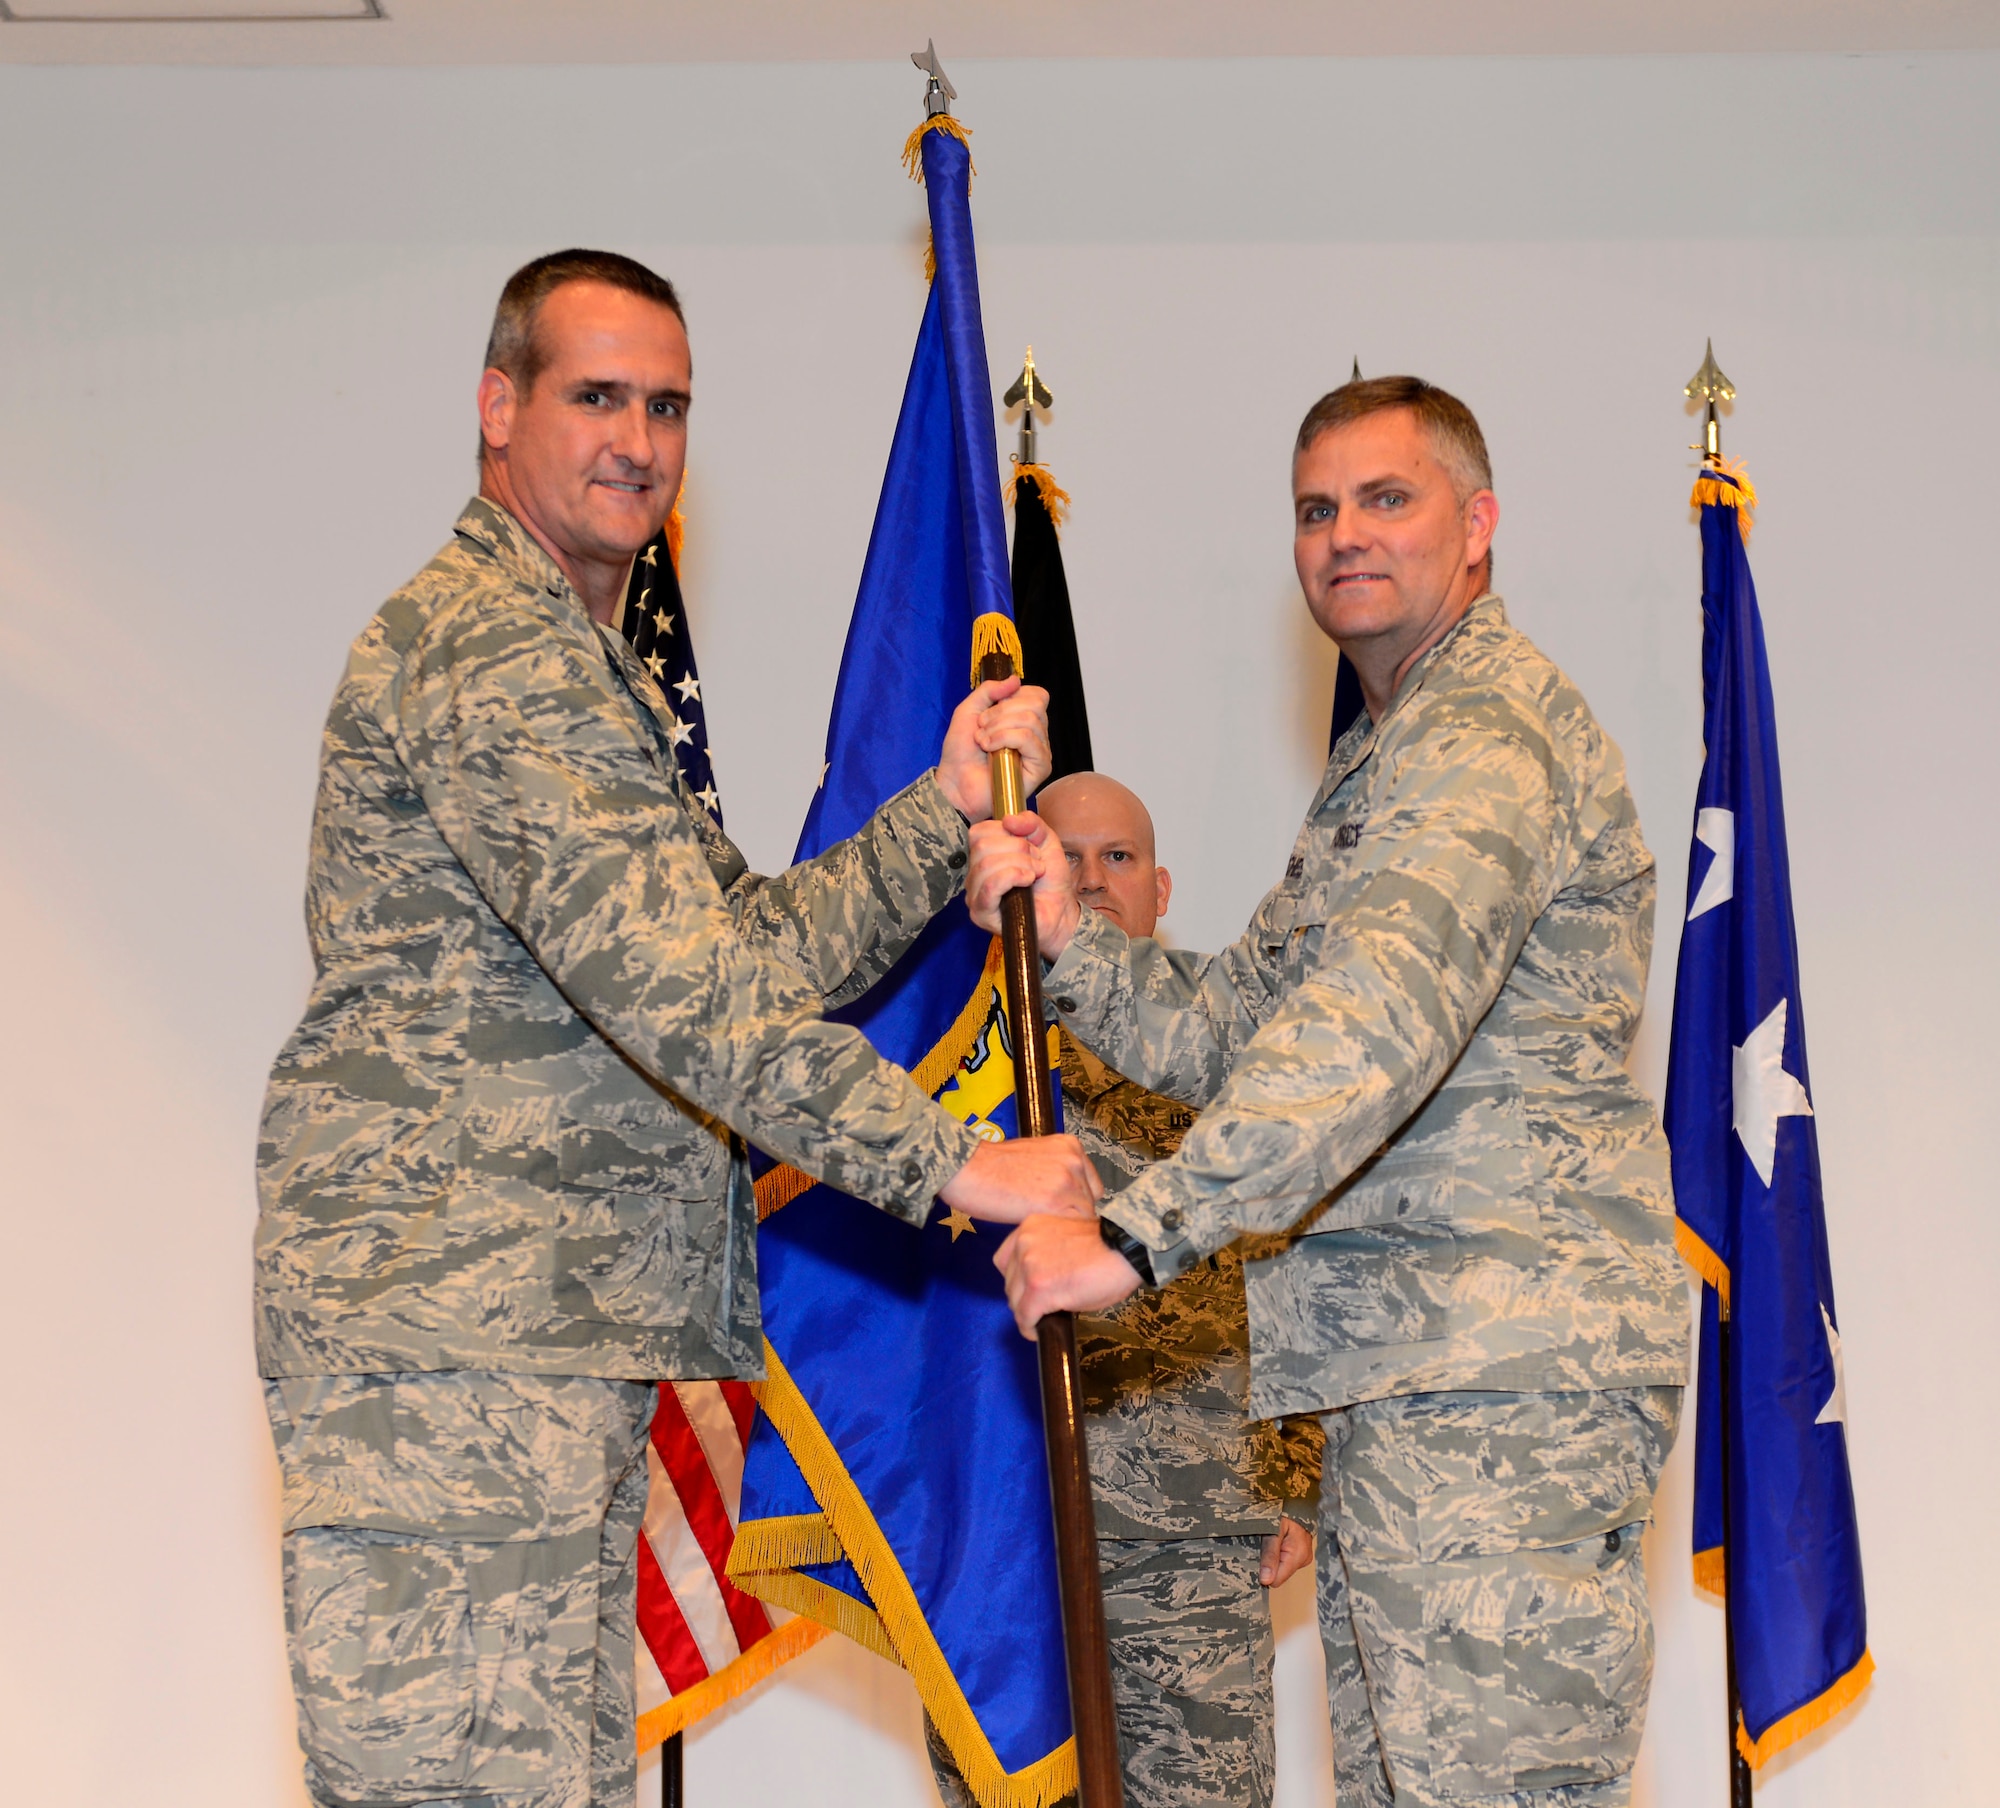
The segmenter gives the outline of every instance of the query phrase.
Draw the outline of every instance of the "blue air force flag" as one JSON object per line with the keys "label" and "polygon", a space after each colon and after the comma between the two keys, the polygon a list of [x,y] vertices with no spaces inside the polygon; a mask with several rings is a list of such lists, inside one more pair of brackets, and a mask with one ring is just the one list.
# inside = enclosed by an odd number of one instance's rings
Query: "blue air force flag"
{"label": "blue air force flag", "polygon": [[[1823,1723],[1861,1692],[1870,1674],[1858,1538],[1848,1459],[1842,1353],[1825,1226],[1769,670],[1744,537],[1755,496],[1743,477],[1709,470],[1695,486],[1703,551],[1705,747],[1677,975],[1666,1107],[1681,1251],[1703,1277],[1696,1433],[1695,1571],[1698,1584],[1726,1593],[1742,1712],[1738,1744],[1753,1765]],[[1730,1347],[1724,1400],[1718,1335],[1726,1315]]]}
{"label": "blue air force flag", "polygon": [[[1045,1808],[1076,1787],[1036,1353],[1015,1331],[993,1260],[997,1231],[939,1206],[922,1231],[782,1166],[759,1179],[759,1261],[769,1369],[747,1465],[730,1575],[745,1590],[839,1630],[903,1666],[984,1808]],[[883,803],[934,764],[952,710],[968,691],[975,654],[1003,644],[1016,655],[993,416],[968,203],[969,156],[952,120],[940,115],[915,140],[927,189],[936,264],[840,669],[822,779],[797,849],[803,859],[853,832]],[[996,945],[954,901],[876,988],[840,1014],[984,1137],[1015,1133],[1013,1074]]]}

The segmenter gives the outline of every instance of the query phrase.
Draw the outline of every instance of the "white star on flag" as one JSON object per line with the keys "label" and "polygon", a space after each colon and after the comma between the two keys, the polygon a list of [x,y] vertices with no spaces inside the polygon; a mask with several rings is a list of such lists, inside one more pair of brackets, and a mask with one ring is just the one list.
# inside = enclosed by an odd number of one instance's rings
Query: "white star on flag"
{"label": "white star on flag", "polygon": [[675,616],[663,610],[655,612],[654,621],[657,632],[662,635],[669,635],[673,632]]}
{"label": "white star on flag", "polygon": [[688,702],[700,701],[699,681],[690,673],[672,687],[677,692]]}
{"label": "white star on flag", "polygon": [[656,653],[648,655],[644,662],[648,670],[656,681],[663,680],[666,662]]}
{"label": "white star on flag", "polygon": [[1789,1000],[1782,997],[1769,1015],[1750,1034],[1743,1045],[1733,1048],[1733,1126],[1747,1155],[1765,1186],[1772,1184],[1778,1119],[1784,1116],[1813,1116],[1812,1107],[1802,1084],[1782,1067]]}
{"label": "white star on flag", "polygon": [[712,815],[717,811],[719,804],[719,797],[711,783],[695,794],[696,799]]}
{"label": "white star on flag", "polygon": [[694,731],[692,725],[674,717],[669,730],[671,745],[678,747],[691,741]]}
{"label": "white star on flag", "polygon": [[1689,910],[1687,920],[1691,922],[1711,909],[1733,898],[1735,824],[1733,811],[1717,807],[1703,807],[1698,813],[1694,839],[1712,850],[1713,858],[1705,873]]}
{"label": "white star on flag", "polygon": [[656,567],[656,547],[650,544],[646,547],[642,562],[648,569]]}
{"label": "white star on flag", "polygon": [[1816,1417],[1816,1424],[1840,1423],[1844,1425],[1846,1421],[1846,1409],[1843,1356],[1840,1336],[1834,1326],[1823,1302],[1820,1307],[1834,1370],[1834,1386],[1829,1399]]}

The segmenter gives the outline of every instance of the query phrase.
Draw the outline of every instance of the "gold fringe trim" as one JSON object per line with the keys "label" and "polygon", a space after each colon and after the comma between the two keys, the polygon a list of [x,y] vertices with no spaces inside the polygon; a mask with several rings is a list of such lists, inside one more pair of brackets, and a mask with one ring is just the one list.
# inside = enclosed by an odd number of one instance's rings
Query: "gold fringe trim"
{"label": "gold fringe trim", "polygon": [[1865,1649],[1857,1664],[1826,1691],[1769,1728],[1760,1739],[1752,1742],[1740,1720],[1736,1732],[1738,1749],[1753,1769],[1760,1768],[1770,1757],[1812,1733],[1850,1706],[1869,1684],[1875,1668],[1871,1653]]}
{"label": "gold fringe trim", "polygon": [[901,1660],[876,1614],[864,1603],[820,1581],[792,1570],[748,1576],[737,1581],[738,1587],[773,1606],[782,1607],[813,1622],[821,1632],[837,1632],[901,1669]]}
{"label": "gold fringe trim", "polygon": [[981,974],[957,1019],[910,1073],[914,1083],[926,1096],[933,1097],[946,1085],[975,1046],[990,1014],[988,991],[1001,980],[1001,943],[997,936],[990,943]]}
{"label": "gold fringe trim", "polygon": [[730,1702],[827,1637],[830,1628],[806,1618],[794,1618],[777,1627],[722,1670],[639,1717],[636,1727],[638,1753],[642,1755],[672,1736],[684,1732],[708,1714]]}
{"label": "gold fringe trim", "polygon": [[[992,939],[980,977],[955,1021],[911,1071],[910,1078],[925,1095],[933,1098],[949,1081],[976,1044],[990,1014],[989,990],[1001,983],[1001,945],[998,937]],[[818,1184],[818,1180],[790,1164],[780,1164],[753,1183],[760,1223]],[[1012,624],[1003,616],[994,613],[979,620],[1004,623],[1011,634]],[[1014,651],[1018,666],[1018,640]]]}
{"label": "gold fringe trim", "polygon": [[1723,473],[1735,481],[1733,486],[1719,482],[1705,470],[1693,486],[1690,507],[1715,506],[1736,508],[1740,533],[1747,545],[1753,528],[1757,497],[1741,461],[1724,459],[1720,467]]}
{"label": "gold fringe trim", "polygon": [[1718,1293],[1724,1315],[1728,1315],[1730,1304],[1730,1276],[1728,1266],[1684,1220],[1675,1218],[1675,1246],[1684,1261],[1697,1272],[1701,1279]]}
{"label": "gold fringe trim", "polygon": [[726,1570],[731,1580],[738,1581],[761,1572],[839,1561],[845,1553],[822,1512],[758,1520],[739,1526],[733,1540]]}
{"label": "gold fringe trim", "polygon": [[819,1183],[815,1178],[789,1164],[781,1164],[755,1181],[754,1188],[759,1223]]}
{"label": "gold fringe trim", "polygon": [[[944,131],[960,141],[970,151],[970,129],[948,113],[929,116],[909,134],[902,153],[902,163],[909,177],[920,185],[924,183],[921,144],[925,134],[932,131]],[[968,178],[976,175],[976,167],[969,163]]]}
{"label": "gold fringe trim", "polygon": [[1017,464],[1005,487],[1005,499],[1009,505],[1014,505],[1019,484],[1025,480],[1037,490],[1054,526],[1059,530],[1064,523],[1071,503],[1070,495],[1056,483],[1048,467],[1039,463]]}
{"label": "gold fringe trim", "polygon": [[684,471],[682,482],[664,529],[669,553],[678,577],[685,534],[685,520],[682,509],[685,493],[686,476]]}
{"label": "gold fringe trim", "polygon": [[977,617],[973,625],[971,680],[975,687],[981,680],[981,665],[984,658],[993,653],[1006,653],[1012,662],[1016,674],[1024,672],[1024,657],[1016,626],[1010,616],[992,610]]}
{"label": "gold fringe trim", "polygon": [[1725,1547],[1718,1546],[1694,1553],[1692,1560],[1693,1581],[1696,1588],[1720,1599],[1725,1597]]}
{"label": "gold fringe trim", "polygon": [[937,270],[934,240],[927,228],[923,263],[924,275],[927,286],[934,283]]}
{"label": "gold fringe trim", "polygon": [[[894,1648],[894,1656],[913,1677],[922,1700],[982,1808],[1049,1808],[1079,1787],[1074,1739],[1017,1773],[1004,1771],[941,1651],[913,1591],[875,1517],[775,1351],[765,1342],[767,1372],[762,1407],[800,1468],[874,1605],[874,1613],[835,1590],[821,1590],[837,1599],[822,1603],[828,1623],[847,1633],[849,1621],[866,1629],[862,1614],[876,1622]],[[812,1590],[809,1577],[735,1577],[732,1559],[731,1574],[746,1591],[788,1607],[806,1599]],[[795,1611],[820,1617],[816,1608],[797,1604]]]}

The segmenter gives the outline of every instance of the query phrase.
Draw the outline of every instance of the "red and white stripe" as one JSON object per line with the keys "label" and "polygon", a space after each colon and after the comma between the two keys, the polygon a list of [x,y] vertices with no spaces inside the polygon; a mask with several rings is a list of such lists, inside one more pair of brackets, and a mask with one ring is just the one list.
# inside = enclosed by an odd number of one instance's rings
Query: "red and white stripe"
{"label": "red and white stripe", "polygon": [[[637,1703],[642,1722],[655,1710],[725,1672],[792,1616],[748,1596],[727,1579],[726,1568],[739,1511],[744,1458],[757,1408],[747,1385],[738,1381],[661,1383],[648,1454],[651,1485],[638,1556]],[[708,1692],[718,1706],[728,1693],[719,1688]]]}

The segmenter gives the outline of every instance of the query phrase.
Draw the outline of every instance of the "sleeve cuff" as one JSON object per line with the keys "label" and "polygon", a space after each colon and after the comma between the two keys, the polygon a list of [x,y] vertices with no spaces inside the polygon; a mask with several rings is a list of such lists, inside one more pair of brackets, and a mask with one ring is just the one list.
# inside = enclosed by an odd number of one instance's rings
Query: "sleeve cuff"
{"label": "sleeve cuff", "polygon": [[1146,1248],[1150,1262],[1152,1287],[1163,1287],[1202,1261],[1203,1252],[1179,1232],[1179,1212],[1170,1206],[1164,1214],[1148,1210],[1145,1202],[1134,1198],[1135,1191],[1146,1183],[1142,1180],[1119,1194],[1115,1200],[1101,1208],[1100,1215]]}
{"label": "sleeve cuff", "polygon": [[908,786],[895,802],[906,802],[923,826],[943,839],[954,841],[962,851],[968,846],[969,825],[966,820],[948,800],[939,781],[937,769],[933,766]]}
{"label": "sleeve cuff", "polygon": [[[1043,987],[1046,1014],[1051,1021],[1065,1022],[1074,1018],[1082,1007],[1082,995],[1090,988],[1092,964],[1117,963],[1128,940],[1123,931],[1087,905],[1081,905],[1078,925],[1065,949],[1044,972]],[[1106,945],[1114,937],[1119,948]]]}
{"label": "sleeve cuff", "polygon": [[887,1165],[885,1190],[873,1199],[886,1212],[920,1228],[928,1222],[940,1192],[972,1158],[982,1140],[976,1132],[933,1104],[927,1113],[923,1135]]}

